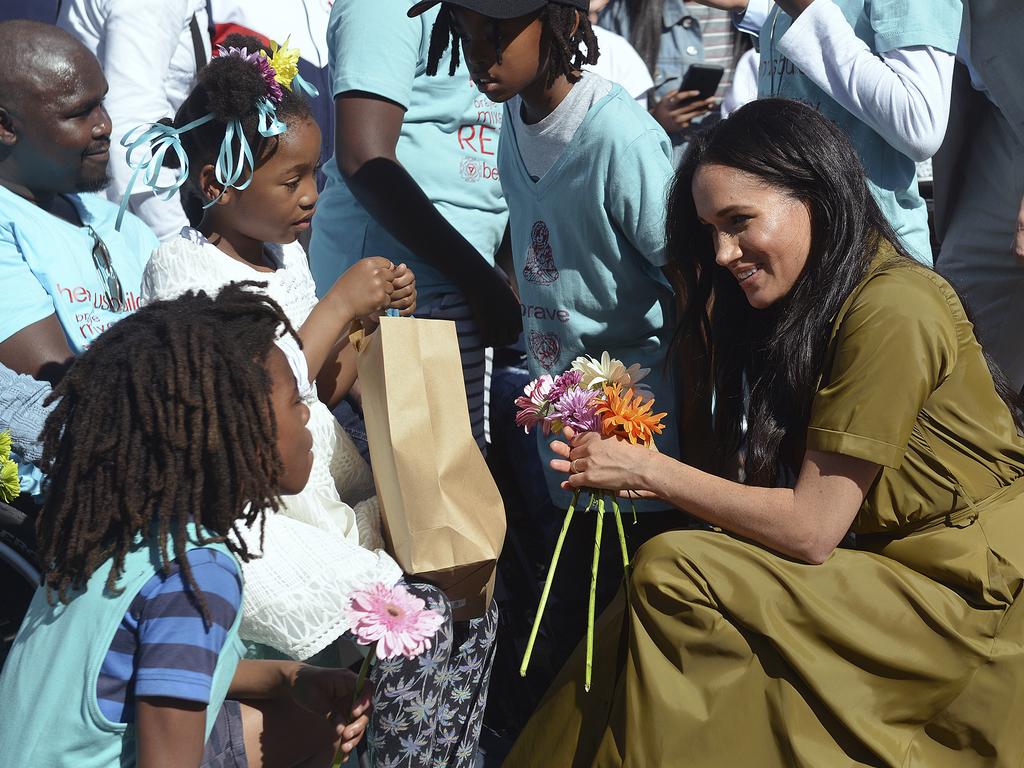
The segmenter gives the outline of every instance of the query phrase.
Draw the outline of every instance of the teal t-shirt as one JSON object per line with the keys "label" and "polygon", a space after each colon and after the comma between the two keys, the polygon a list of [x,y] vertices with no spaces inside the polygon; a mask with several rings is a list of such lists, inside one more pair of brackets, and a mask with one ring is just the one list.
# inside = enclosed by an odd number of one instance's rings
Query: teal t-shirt
{"label": "teal t-shirt", "polygon": [[[829,96],[778,51],[778,44],[792,25],[792,18],[774,6],[761,30],[759,41],[761,58],[758,83],[758,97],[777,96],[799,100],[815,107],[839,126],[851,140],[864,166],[870,188],[880,207],[915,258],[931,267],[932,256],[925,202],[918,191],[915,162],[889,144],[884,138]],[[960,0],[832,0],[841,10],[859,38],[877,54],[918,46],[926,46],[956,54],[963,8]]]}
{"label": "teal t-shirt", "polygon": [[[662,128],[616,84],[609,94],[593,104],[568,147],[544,176],[534,183],[524,165],[511,119],[506,119],[498,164],[509,210],[513,256],[523,316],[525,344],[531,375],[562,373],[580,354],[598,357],[605,351],[629,365],[636,363],[653,370],[645,381],[655,394],[657,411],[668,411],[667,430],[656,442],[662,452],[678,456],[678,437],[672,425],[678,414],[675,404],[675,381],[665,360],[674,325],[672,290],[660,269],[665,263],[665,222],[667,197],[673,174],[671,143]],[[557,486],[564,477],[547,468],[550,451],[542,440],[548,484],[553,500],[564,503],[569,496]]]}
{"label": "teal t-shirt", "polygon": [[[410,20],[407,15],[412,0],[336,0],[328,24],[328,44],[334,96],[354,90],[378,95],[401,106],[406,111],[397,147],[397,158],[441,213],[491,264],[508,220],[497,169],[497,151],[502,111],[473,86],[462,61],[454,76],[449,76],[450,49],[442,56],[436,76],[426,76],[427,52],[437,9]],[[326,166],[327,183],[319,202],[310,250],[311,270],[321,296],[342,272],[363,256],[380,256],[408,264],[416,274],[419,303],[424,304],[455,289],[450,280],[429,264],[416,257],[381,228],[353,196],[333,159]]]}

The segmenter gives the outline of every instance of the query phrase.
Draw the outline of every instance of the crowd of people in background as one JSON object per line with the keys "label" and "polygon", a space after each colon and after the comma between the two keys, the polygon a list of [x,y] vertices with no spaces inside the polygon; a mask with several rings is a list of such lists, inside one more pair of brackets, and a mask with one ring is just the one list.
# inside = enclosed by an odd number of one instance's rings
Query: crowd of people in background
{"label": "crowd of people in background", "polygon": [[[1004,0],[305,0],[0,0],[0,44],[12,65],[0,72],[0,418],[19,466],[18,524],[5,530],[37,564],[42,580],[0,674],[0,753],[23,766],[330,766],[339,751],[372,767],[566,766],[1019,765],[1024,755],[1013,683],[1024,670],[1024,621],[1014,609],[1024,578],[1024,344],[1024,95],[1013,45],[1024,29],[1024,10]],[[494,599],[483,615],[459,621],[443,589],[407,575],[387,551],[348,328],[389,313],[454,323],[472,434],[505,497],[509,525]],[[602,352],[645,369],[666,421],[655,452],[594,434],[527,434],[515,423],[513,402],[532,381]],[[580,487],[631,492],[638,517],[627,529],[631,574],[598,583],[594,689],[585,693],[581,673],[594,526],[569,529],[539,642],[538,675],[521,681],[517,667],[564,510]],[[345,607],[360,584],[401,583],[442,618],[430,653],[376,664],[367,691],[356,689],[357,652]]]}

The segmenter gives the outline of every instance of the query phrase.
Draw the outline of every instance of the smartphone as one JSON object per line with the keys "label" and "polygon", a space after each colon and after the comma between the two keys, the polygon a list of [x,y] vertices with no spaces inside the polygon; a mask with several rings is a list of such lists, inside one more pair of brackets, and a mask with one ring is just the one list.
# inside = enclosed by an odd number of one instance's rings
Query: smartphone
{"label": "smartphone", "polygon": [[693,64],[686,69],[679,87],[679,92],[696,91],[700,92],[696,99],[707,99],[714,95],[724,75],[724,69],[720,66],[697,64]]}

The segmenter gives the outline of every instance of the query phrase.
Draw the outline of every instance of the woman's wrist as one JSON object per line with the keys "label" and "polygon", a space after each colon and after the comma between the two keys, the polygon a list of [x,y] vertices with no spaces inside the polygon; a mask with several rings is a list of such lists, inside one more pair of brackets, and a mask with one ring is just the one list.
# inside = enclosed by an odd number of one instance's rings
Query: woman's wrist
{"label": "woman's wrist", "polygon": [[642,487],[636,489],[650,492],[659,498],[664,499],[664,478],[671,469],[666,463],[672,459],[654,450],[645,449],[644,457],[640,462],[638,474]]}

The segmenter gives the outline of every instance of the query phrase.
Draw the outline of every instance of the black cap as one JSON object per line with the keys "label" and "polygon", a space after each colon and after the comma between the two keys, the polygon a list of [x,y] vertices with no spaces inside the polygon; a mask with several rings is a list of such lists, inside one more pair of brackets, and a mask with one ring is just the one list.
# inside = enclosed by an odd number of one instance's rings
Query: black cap
{"label": "black cap", "polygon": [[589,0],[422,0],[412,6],[408,12],[408,17],[414,17],[443,2],[448,5],[455,5],[479,13],[484,16],[496,19],[510,19],[528,15],[540,10],[550,4],[563,5],[574,8],[586,14],[589,10]]}

